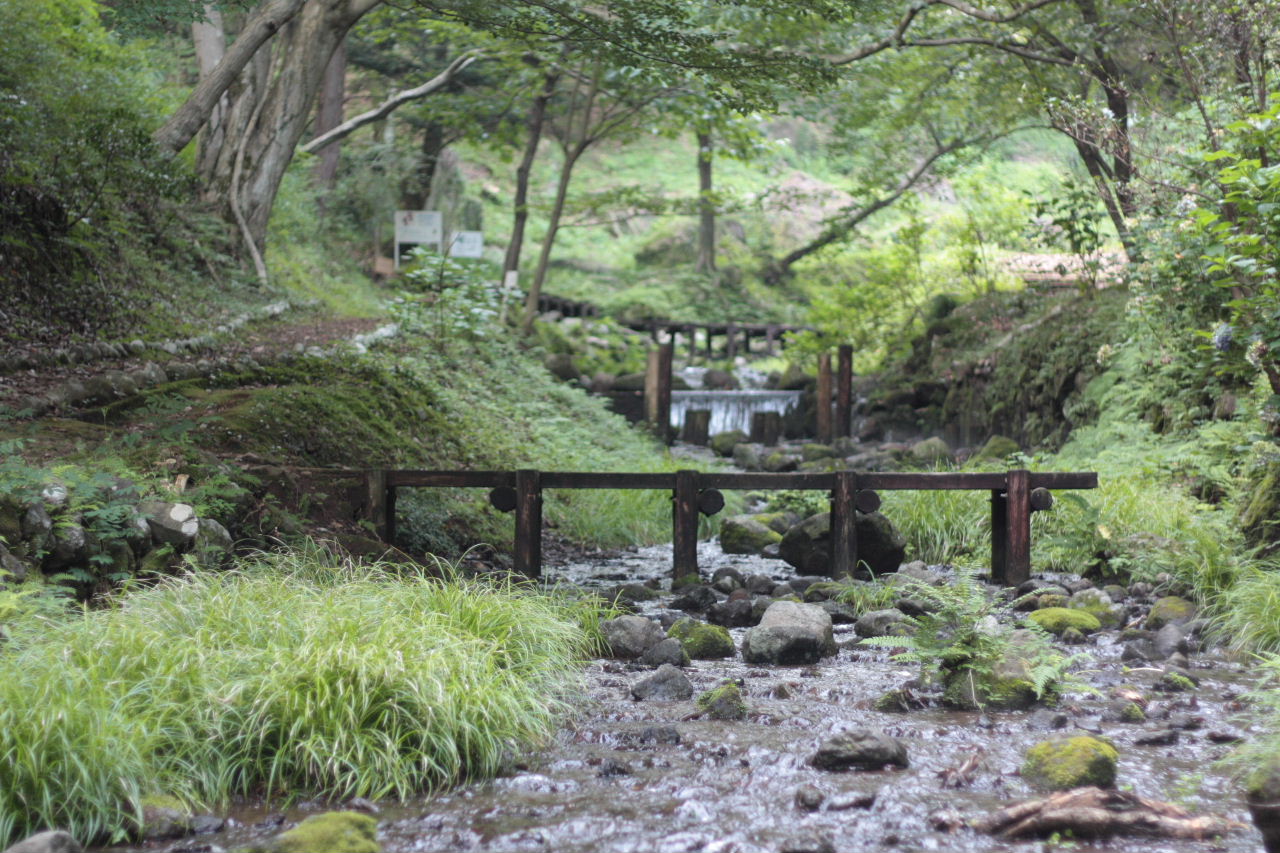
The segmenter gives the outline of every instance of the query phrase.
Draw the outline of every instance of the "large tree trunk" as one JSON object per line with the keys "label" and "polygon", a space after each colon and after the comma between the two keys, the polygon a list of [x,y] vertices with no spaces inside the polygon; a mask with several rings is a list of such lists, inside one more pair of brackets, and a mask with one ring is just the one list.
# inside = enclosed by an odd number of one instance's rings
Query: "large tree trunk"
{"label": "large tree trunk", "polygon": [[697,259],[695,267],[697,271],[705,273],[714,272],[716,244],[715,237],[715,209],[711,199],[713,188],[713,156],[712,139],[709,133],[697,132],[699,191],[699,223]]}
{"label": "large tree trunk", "polygon": [[[211,76],[226,54],[226,36],[222,13],[214,4],[206,4],[204,11],[206,19],[192,24],[192,37],[200,81],[206,80]],[[224,141],[226,115],[230,107],[230,100],[225,91],[215,103],[204,126],[200,132],[196,161],[197,173],[203,172],[209,168],[210,160],[216,156]]]}
{"label": "large tree trunk", "polygon": [[556,193],[535,271],[527,295],[521,326],[522,335],[528,336],[532,331],[533,323],[537,313],[538,304],[547,269],[565,204],[572,171],[577,161],[585,149],[586,145],[580,145],[565,151],[565,157],[560,172]]}
{"label": "large tree trunk", "polygon": [[269,49],[262,49],[240,77],[226,129],[225,140],[206,171],[201,173],[206,196],[221,203],[229,218],[238,224],[262,275],[259,261],[274,200],[285,172],[306,129],[309,115],[332,55],[356,21],[381,0],[308,0],[303,9],[277,35]]}
{"label": "large tree trunk", "polygon": [[532,105],[528,123],[528,135],[522,159],[516,170],[516,187],[513,206],[513,225],[504,260],[503,274],[518,271],[528,213],[528,193],[531,171],[541,139],[548,104],[556,89],[560,75],[558,71],[551,71],[545,75],[542,88]]}
{"label": "large tree trunk", "polygon": [[[335,49],[325,70],[316,112],[315,135],[320,136],[338,127],[343,122],[344,110],[346,66],[347,62],[345,40]],[[335,182],[341,154],[341,142],[336,140],[317,150],[317,160],[314,173],[319,184],[327,189],[332,188]]]}

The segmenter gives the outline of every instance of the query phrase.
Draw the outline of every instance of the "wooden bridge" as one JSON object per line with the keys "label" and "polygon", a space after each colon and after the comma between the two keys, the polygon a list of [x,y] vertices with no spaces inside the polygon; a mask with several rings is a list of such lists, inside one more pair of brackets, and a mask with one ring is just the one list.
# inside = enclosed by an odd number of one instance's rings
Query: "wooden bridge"
{"label": "wooden bridge", "polygon": [[541,535],[543,491],[549,489],[651,489],[672,492],[673,579],[697,574],[697,531],[699,514],[714,515],[725,506],[721,490],[816,490],[830,492],[832,577],[852,575],[858,563],[854,511],[873,512],[881,505],[877,490],[976,490],[990,493],[992,542],[992,581],[1015,587],[1030,577],[1031,513],[1052,507],[1051,489],[1095,489],[1099,483],[1096,472],[1064,473],[1020,470],[986,473],[879,473],[846,471],[830,473],[756,473],[680,471],[669,473],[603,473],[520,470],[511,471],[372,470],[365,472],[369,519],[385,542],[395,539],[397,492],[408,487],[490,488],[489,500],[497,510],[515,513],[515,569],[533,578],[542,575]]}

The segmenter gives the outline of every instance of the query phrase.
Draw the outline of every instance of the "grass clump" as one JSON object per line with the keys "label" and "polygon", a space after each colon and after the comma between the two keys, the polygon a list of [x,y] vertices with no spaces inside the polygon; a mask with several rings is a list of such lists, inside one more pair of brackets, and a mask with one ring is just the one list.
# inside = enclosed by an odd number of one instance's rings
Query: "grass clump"
{"label": "grass clump", "polygon": [[217,803],[234,795],[396,798],[496,772],[511,753],[542,741],[569,706],[564,700],[591,641],[572,605],[519,586],[397,574],[385,566],[337,565],[316,548],[285,555],[265,556],[235,572],[190,576],[134,593],[113,608],[64,618],[32,617],[10,625],[10,641],[0,659],[0,845],[46,826],[63,826],[79,837],[120,839],[137,828],[142,797],[163,792],[191,803]]}

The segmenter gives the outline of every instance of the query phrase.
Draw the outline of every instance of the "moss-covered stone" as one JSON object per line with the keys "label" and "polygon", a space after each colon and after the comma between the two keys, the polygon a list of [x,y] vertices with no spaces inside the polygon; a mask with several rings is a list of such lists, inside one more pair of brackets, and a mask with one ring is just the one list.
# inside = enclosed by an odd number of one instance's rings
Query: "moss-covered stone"
{"label": "moss-covered stone", "polygon": [[270,853],[381,853],[381,845],[376,841],[377,822],[368,815],[348,811],[344,812],[329,812],[305,818],[298,826],[275,837],[264,850]]}
{"label": "moss-covered stone", "polygon": [[1049,790],[1066,790],[1082,786],[1113,787],[1115,780],[1119,752],[1108,741],[1087,735],[1054,738],[1037,744],[1027,751],[1021,770],[1023,778],[1037,787]]}
{"label": "moss-covered stone", "polygon": [[949,673],[946,677],[943,702],[947,707],[965,710],[988,709],[993,710],[1023,710],[1035,704],[1037,697],[1033,683],[1027,679],[1008,675],[979,673],[967,668]]}
{"label": "moss-covered stone", "polygon": [[1196,685],[1190,678],[1179,673],[1169,671],[1162,674],[1155,685],[1156,689],[1166,692],[1188,692],[1194,690]]}
{"label": "moss-covered stone", "polygon": [[723,552],[731,554],[760,554],[767,545],[779,543],[783,536],[757,519],[748,515],[739,515],[726,518],[721,524],[720,543]]}
{"label": "moss-covered stone", "polygon": [[668,636],[678,639],[691,659],[720,659],[734,656],[736,650],[732,639],[727,630],[723,627],[702,622],[698,620],[686,617],[678,620],[668,631]]}
{"label": "moss-covered stone", "polygon": [[1013,454],[1018,453],[1021,449],[1017,442],[1010,438],[1000,435],[993,435],[986,442],[983,447],[970,457],[971,461],[979,462],[984,461],[1001,461]]}
{"label": "moss-covered stone", "polygon": [[192,833],[192,812],[182,801],[175,797],[167,795],[148,795],[139,801],[142,818],[139,835],[142,839],[153,840],[176,838]]}
{"label": "moss-covered stone", "polygon": [[696,700],[696,705],[703,713],[716,720],[740,720],[745,719],[748,709],[738,685],[735,681],[728,681],[699,695]]}
{"label": "moss-covered stone", "polygon": [[740,430],[731,430],[725,432],[717,433],[709,438],[708,445],[718,456],[727,457],[732,455],[734,447],[738,444],[748,441],[748,437],[746,433]]}
{"label": "moss-covered stone", "polygon": [[911,458],[915,461],[922,464],[933,464],[952,459],[952,451],[944,439],[938,437],[933,437],[914,444],[910,449]]}
{"label": "moss-covered stone", "polygon": [[1097,617],[1086,611],[1060,607],[1053,607],[1035,611],[1029,614],[1029,619],[1048,632],[1059,636],[1069,627],[1086,634],[1099,630],[1101,625]]}
{"label": "moss-covered stone", "polygon": [[772,473],[781,473],[795,470],[798,466],[798,462],[797,458],[782,450],[776,450],[762,460],[761,465],[764,471]]}
{"label": "moss-covered stone", "polygon": [[801,449],[802,459],[807,462],[832,458],[837,455],[835,451],[831,446],[822,444],[812,443],[803,445]]}
{"label": "moss-covered stone", "polygon": [[1192,620],[1196,616],[1197,608],[1195,604],[1177,596],[1167,596],[1158,599],[1152,607],[1144,623],[1145,627],[1149,630],[1158,630],[1168,624],[1184,624]]}
{"label": "moss-covered stone", "polygon": [[1135,702],[1128,702],[1120,709],[1119,716],[1121,721],[1129,723],[1140,723],[1146,720],[1147,716],[1143,708]]}

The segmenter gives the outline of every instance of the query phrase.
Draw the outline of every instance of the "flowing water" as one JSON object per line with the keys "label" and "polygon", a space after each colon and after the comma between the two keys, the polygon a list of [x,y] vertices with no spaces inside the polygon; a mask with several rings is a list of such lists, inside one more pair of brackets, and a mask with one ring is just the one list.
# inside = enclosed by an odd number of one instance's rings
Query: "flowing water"
{"label": "flowing water", "polygon": [[[1081,650],[1090,657],[1084,677],[1101,693],[1070,695],[1059,709],[989,714],[935,710],[890,715],[872,710],[873,700],[916,674],[883,650],[859,645],[850,625],[836,625],[839,655],[809,667],[752,666],[736,660],[695,662],[686,671],[697,692],[739,678],[751,713],[743,722],[718,722],[698,717],[694,702],[635,702],[629,687],[651,670],[636,664],[601,659],[587,666],[575,717],[543,751],[516,757],[512,774],[407,804],[381,805],[381,838],[386,851],[463,851],[585,853],[744,853],[819,850],[822,838],[836,851],[1042,851],[1255,851],[1261,848],[1256,831],[1246,825],[1215,841],[1123,840],[1005,843],[964,828],[961,822],[1035,794],[1016,772],[1028,747],[1058,731],[1100,733],[1112,739],[1121,753],[1118,787],[1248,824],[1238,788],[1214,762],[1231,748],[1215,742],[1238,732],[1238,695],[1251,685],[1245,666],[1209,652],[1192,656],[1192,671],[1202,684],[1193,694],[1148,693],[1150,722],[1140,725],[1102,721],[1107,690],[1120,685],[1150,686],[1156,674],[1144,669],[1125,670],[1117,632],[1104,632]],[[870,726],[904,740],[911,764],[908,770],[838,774],[816,770],[805,763],[820,741],[841,730]],[[670,547],[658,547],[548,570],[549,578],[597,588],[669,575]],[[234,810],[229,831],[152,848],[188,851],[226,849],[274,830],[261,807]],[[793,572],[779,561],[723,555],[713,543],[700,546],[700,564],[706,572],[724,565],[785,580]],[[1176,728],[1176,744],[1140,747],[1134,739],[1156,727]],[[796,791],[814,785],[826,798],[815,812],[796,807]],[[949,773],[975,755],[978,768],[957,787],[947,787]],[[304,804],[284,815],[291,821],[338,804]],[[644,606],[660,616],[662,600]]]}
{"label": "flowing water", "polygon": [[693,410],[711,410],[709,435],[736,429],[750,433],[752,415],[758,412],[776,412],[783,415],[800,404],[801,391],[751,390],[692,390],[671,392],[671,426],[679,428],[684,424],[686,412]]}

